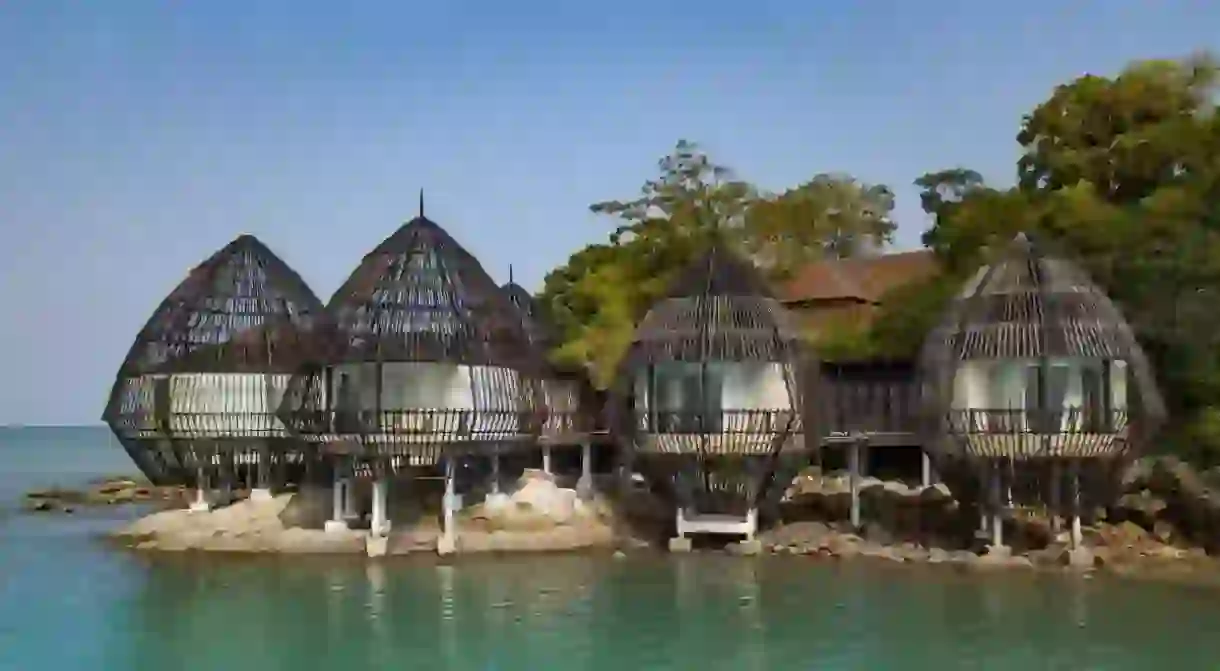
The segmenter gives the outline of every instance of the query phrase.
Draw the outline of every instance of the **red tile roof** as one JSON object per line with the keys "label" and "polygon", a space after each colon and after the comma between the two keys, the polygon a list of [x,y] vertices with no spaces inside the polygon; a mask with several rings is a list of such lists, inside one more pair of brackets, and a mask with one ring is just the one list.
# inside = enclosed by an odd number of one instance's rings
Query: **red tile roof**
{"label": "red tile roof", "polygon": [[876,304],[886,292],[900,285],[916,281],[935,274],[939,268],[931,250],[917,250],[869,257],[839,260],[829,260],[812,264],[798,271],[794,277],[779,288],[779,296],[784,302],[793,303],[847,299]]}

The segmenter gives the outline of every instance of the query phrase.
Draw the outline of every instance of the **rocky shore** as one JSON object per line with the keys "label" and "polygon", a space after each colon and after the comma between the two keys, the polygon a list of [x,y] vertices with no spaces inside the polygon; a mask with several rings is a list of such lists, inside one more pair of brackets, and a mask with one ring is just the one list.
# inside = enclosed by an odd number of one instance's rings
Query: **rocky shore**
{"label": "rocky shore", "polygon": [[188,491],[182,487],[157,487],[143,479],[124,475],[98,478],[79,488],[54,487],[32,490],[25,494],[21,507],[28,512],[71,514],[81,507],[122,505],[135,503],[150,504],[168,508],[184,507],[188,499]]}
{"label": "rocky shore", "polygon": [[[1030,511],[1014,512],[1005,522],[1006,548],[990,549],[977,537],[978,513],[963,508],[946,486],[915,487],[899,482],[864,478],[860,487],[863,528],[853,530],[848,523],[850,496],[847,475],[808,469],[795,479],[782,505],[781,521],[759,535],[764,553],[836,560],[869,559],[893,563],[945,565],[973,569],[1057,569],[1220,583],[1220,480],[1169,457],[1141,459],[1125,474],[1122,496],[1110,507],[1090,512],[1083,531],[1084,547],[1071,551],[1066,532],[1055,533],[1049,520]],[[78,506],[144,503],[164,508],[112,534],[124,543],[142,550],[266,553],[336,553],[397,555],[436,551],[440,530],[438,511],[420,501],[420,492],[403,491],[399,500],[391,501],[392,532],[386,540],[373,542],[359,519],[344,533],[322,531],[332,503],[329,489],[308,487],[263,501],[245,500],[238,491],[233,502],[205,513],[185,510],[190,493],[178,488],[156,488],[132,478],[104,478],[81,490],[50,489],[28,493],[25,504],[28,510],[70,512]],[[540,471],[527,471],[505,500],[468,506],[457,514],[457,553],[569,551],[588,548],[637,549],[649,546],[637,538],[662,540],[673,513],[644,493],[611,502],[599,497],[587,502]]]}
{"label": "rocky shore", "polygon": [[[328,489],[303,488],[297,492],[278,495],[269,500],[243,499],[207,512],[194,512],[184,509],[166,510],[149,515],[113,533],[112,537],[139,550],[274,553],[402,555],[436,551],[441,534],[437,511],[422,510],[416,500],[391,501],[392,532],[385,538],[372,537],[356,520],[348,531],[324,531],[323,526],[330,510],[331,494]],[[495,552],[564,551],[611,546],[616,542],[609,505],[603,500],[582,501],[574,490],[558,487],[551,477],[536,471],[527,471],[511,495],[498,505],[477,504],[460,511],[457,517],[456,552],[460,554]]]}
{"label": "rocky shore", "polygon": [[974,535],[978,515],[960,506],[946,486],[911,487],[900,482],[865,479],[860,489],[863,529],[853,530],[846,522],[851,504],[846,474],[823,474],[812,468],[796,478],[784,502],[784,523],[761,534],[763,549],[771,553],[838,559],[866,558],[897,563],[944,564],[970,569],[1023,568],[1059,569],[1220,584],[1220,562],[1213,557],[1220,549],[1220,498],[1201,475],[1177,459],[1160,457],[1138,461],[1124,476],[1122,496],[1109,508],[1090,511],[1081,548],[1070,550],[1067,531],[1055,533],[1050,520],[1031,511],[1016,511],[1005,520],[1006,548],[990,548]]}

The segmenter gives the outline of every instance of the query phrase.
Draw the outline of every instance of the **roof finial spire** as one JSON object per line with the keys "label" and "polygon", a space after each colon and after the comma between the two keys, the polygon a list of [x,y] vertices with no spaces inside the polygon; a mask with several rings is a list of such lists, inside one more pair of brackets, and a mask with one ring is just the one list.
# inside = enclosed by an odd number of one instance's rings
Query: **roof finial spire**
{"label": "roof finial spire", "polygon": [[418,217],[422,219],[424,216],[424,192],[422,188],[419,191],[419,196]]}
{"label": "roof finial spire", "polygon": [[510,284],[514,282],[513,275],[513,267],[511,263],[510,263],[508,268],[509,272],[509,282]]}

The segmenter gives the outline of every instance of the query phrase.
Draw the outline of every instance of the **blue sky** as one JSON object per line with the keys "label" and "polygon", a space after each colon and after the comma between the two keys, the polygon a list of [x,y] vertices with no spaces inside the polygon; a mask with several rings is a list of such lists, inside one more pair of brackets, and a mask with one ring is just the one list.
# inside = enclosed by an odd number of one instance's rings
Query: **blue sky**
{"label": "blue sky", "polygon": [[536,290],[544,274],[581,246],[603,238],[612,225],[586,213],[591,202],[632,195],[679,137],[693,139],[746,178],[776,190],[825,171],[847,171],[864,180],[889,184],[898,193],[899,247],[914,247],[925,224],[911,180],[931,169],[967,164],[997,183],[1011,182],[1019,117],[1061,82],[1087,72],[1112,73],[1128,60],[1220,48],[1220,14],[1202,1],[836,2],[755,0],[748,3],[585,2],[340,2],[210,0],[206,2],[11,0],[0,3],[0,274],[0,365],[10,383],[0,386],[0,423],[96,423],[117,366],[143,321],[192,266],[241,232],[255,233],[297,269],[324,301],[367,251],[415,213],[417,189],[426,189],[428,215],[451,231],[502,282],[511,262],[518,280]]}

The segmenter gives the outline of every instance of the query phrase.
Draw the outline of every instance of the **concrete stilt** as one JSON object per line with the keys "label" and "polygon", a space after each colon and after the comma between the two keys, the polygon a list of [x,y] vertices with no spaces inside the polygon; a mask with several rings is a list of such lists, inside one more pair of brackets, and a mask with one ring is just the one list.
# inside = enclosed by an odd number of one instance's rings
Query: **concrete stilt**
{"label": "concrete stilt", "polygon": [[195,499],[190,503],[189,510],[192,512],[208,512],[210,509],[210,504],[207,498],[206,491],[202,488],[197,488]]}
{"label": "concrete stilt", "polygon": [[389,533],[391,523],[388,517],[388,489],[389,485],[388,478],[384,475],[378,475],[372,484],[372,518],[370,528],[370,536],[383,536]]}
{"label": "concrete stilt", "polygon": [[349,487],[345,478],[336,473],[333,483],[332,498],[332,516],[324,524],[324,531],[333,533],[347,531],[349,527],[346,517],[346,495]]}
{"label": "concrete stilt", "polygon": [[209,512],[210,506],[207,495],[207,485],[206,478],[203,468],[197,469],[197,481],[195,498],[189,506],[190,512]]}
{"label": "concrete stilt", "polygon": [[1051,488],[1050,495],[1050,520],[1052,533],[1057,536],[1062,531],[1062,476],[1061,465],[1057,459],[1054,459],[1050,466],[1051,473],[1050,478],[1050,484]]}
{"label": "concrete stilt", "polygon": [[1079,466],[1077,462],[1072,462],[1070,475],[1071,479],[1072,512],[1071,527],[1071,548],[1076,549],[1081,547],[1083,542],[1081,518],[1081,500]]}
{"label": "concrete stilt", "polygon": [[552,474],[552,458],[550,445],[544,445],[542,448],[542,470],[548,474]]}
{"label": "concrete stilt", "polygon": [[356,503],[355,479],[349,475],[343,479],[344,484],[343,491],[343,518],[347,520],[355,519],[359,516]]}
{"label": "concrete stilt", "polygon": [[270,450],[263,448],[257,451],[256,478],[255,489],[265,489],[270,490],[272,487],[272,472],[271,455]]}
{"label": "concrete stilt", "polygon": [[591,443],[586,439],[581,446],[581,475],[577,485],[578,494],[585,499],[591,498],[593,491],[592,464]]}
{"label": "concrete stilt", "polygon": [[991,468],[990,481],[990,496],[992,507],[992,518],[990,523],[991,543],[993,548],[1003,547],[1003,518],[1002,513],[1003,509],[1002,492],[1001,471],[998,463],[993,463]]}
{"label": "concrete stilt", "polygon": [[850,523],[853,529],[860,529],[861,525],[860,496],[860,470],[861,452],[864,442],[864,438],[858,438],[850,443],[848,456],[850,503]]}
{"label": "concrete stilt", "polygon": [[486,507],[493,508],[497,508],[507,506],[509,499],[508,495],[502,492],[501,487],[500,454],[496,453],[491,456],[491,472],[490,492],[486,495],[484,503]]}
{"label": "concrete stilt", "polygon": [[448,555],[456,552],[456,541],[455,514],[459,506],[455,490],[456,463],[454,459],[448,458],[445,465],[445,492],[443,500],[443,517],[442,532],[437,545],[437,552],[441,555]]}
{"label": "concrete stilt", "polygon": [[501,484],[500,455],[496,453],[491,456],[491,478],[490,489],[492,494],[501,494]]}
{"label": "concrete stilt", "polygon": [[932,467],[930,457],[927,452],[921,450],[921,487],[926,488],[934,484]]}

